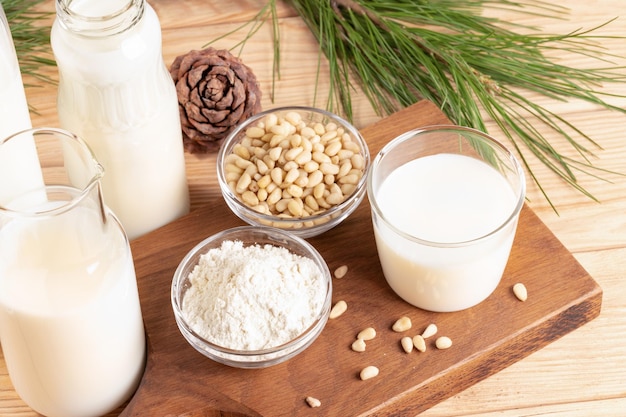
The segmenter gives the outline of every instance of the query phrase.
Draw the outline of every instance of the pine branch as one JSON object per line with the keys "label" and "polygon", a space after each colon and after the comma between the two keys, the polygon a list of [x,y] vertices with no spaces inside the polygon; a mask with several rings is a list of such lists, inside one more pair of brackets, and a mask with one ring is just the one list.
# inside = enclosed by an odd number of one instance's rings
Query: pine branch
{"label": "pine branch", "polygon": [[[588,197],[595,198],[578,183],[577,175],[581,173],[602,179],[593,172],[608,173],[590,162],[593,152],[574,138],[582,139],[595,149],[600,147],[589,136],[563,118],[526,98],[520,91],[531,91],[556,100],[574,99],[587,101],[610,110],[625,113],[625,109],[609,104],[597,88],[604,83],[623,82],[626,78],[621,68],[611,66],[608,61],[611,57],[594,43],[598,38],[592,33],[601,27],[559,35],[537,33],[519,34],[498,19],[483,17],[481,13],[484,7],[502,8],[540,16],[562,18],[567,10],[539,1],[435,0],[421,1],[409,0],[289,0],[318,40],[321,52],[328,58],[330,85],[329,109],[344,114],[348,119],[352,118],[351,93],[355,90],[351,80],[355,80],[380,116],[390,114],[421,99],[427,99],[435,103],[454,123],[486,131],[483,110],[511,141],[529,171],[530,167],[526,153],[532,154],[569,184]],[[545,52],[555,48],[598,60],[605,66],[594,69],[577,69],[558,64],[547,58]],[[537,128],[537,123],[561,135],[579,155],[580,160],[567,157],[552,146]],[[529,174],[551,205],[556,210],[534,173]],[[534,28],[517,25],[528,33]]]}

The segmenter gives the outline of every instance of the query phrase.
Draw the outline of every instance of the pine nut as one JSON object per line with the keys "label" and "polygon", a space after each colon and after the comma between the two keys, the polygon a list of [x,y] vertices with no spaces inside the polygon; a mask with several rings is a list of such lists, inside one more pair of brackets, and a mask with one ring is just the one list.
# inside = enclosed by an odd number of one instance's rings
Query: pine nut
{"label": "pine nut", "polygon": [[252,126],[246,130],[246,136],[252,138],[261,138],[265,134],[265,130],[261,128],[256,126]]}
{"label": "pine nut", "polygon": [[282,184],[283,180],[284,173],[282,169],[277,167],[276,167],[270,171],[270,176],[273,182],[278,185]]}
{"label": "pine nut", "polygon": [[321,406],[321,402],[319,399],[312,397],[309,396],[308,398],[307,396],[305,400],[309,407],[314,408],[319,407]]}
{"label": "pine nut", "polygon": [[320,171],[325,175],[337,175],[339,172],[340,167],[336,165],[329,162],[324,162],[320,164]]}
{"label": "pine nut", "polygon": [[294,147],[296,148],[292,148],[285,152],[285,159],[288,161],[294,161],[298,155],[303,152],[303,148],[301,147]]}
{"label": "pine nut", "polygon": [[316,162],[312,160],[311,152],[306,150],[303,150],[302,152],[297,155],[294,159],[294,163],[295,162],[301,166],[304,166],[306,163],[311,162]]}
{"label": "pine nut", "polygon": [[364,340],[360,338],[358,338],[352,343],[351,348],[352,350],[356,352],[364,352],[366,348],[366,344]]}
{"label": "pine nut", "polygon": [[284,183],[291,183],[295,181],[299,176],[299,172],[297,168],[292,168],[294,169],[289,170],[285,176],[284,179]]}
{"label": "pine nut", "polygon": [[353,167],[362,171],[365,166],[365,161],[364,157],[361,154],[357,153],[351,157],[351,162]]}
{"label": "pine nut", "polygon": [[236,192],[240,194],[244,193],[244,191],[246,191],[252,180],[251,176],[244,172],[239,179],[236,186]]}
{"label": "pine nut", "polygon": [[392,327],[392,330],[396,332],[404,332],[408,330],[412,327],[412,323],[410,318],[405,316],[403,316],[394,323]]}
{"label": "pine nut", "polygon": [[262,202],[267,200],[268,194],[267,190],[263,188],[260,188],[257,192],[256,194],[259,201]]}
{"label": "pine nut", "polygon": [[421,352],[425,352],[426,350],[426,344],[424,339],[421,335],[417,335],[412,338],[412,341],[416,349]]}
{"label": "pine nut", "polygon": [[243,174],[243,169],[238,167],[233,163],[230,163],[225,165],[225,172],[228,173],[237,173],[240,175],[242,172]]}
{"label": "pine nut", "polygon": [[330,312],[329,317],[330,319],[334,319],[337,318],[343,314],[344,314],[347,309],[347,304],[344,300],[340,300],[333,306]]}
{"label": "pine nut", "polygon": [[437,338],[435,344],[438,349],[447,349],[452,346],[452,342],[450,338],[445,336],[440,336],[442,337]]}
{"label": "pine nut", "polygon": [[309,207],[313,212],[317,212],[319,209],[319,205],[313,195],[307,195],[305,198],[304,203],[305,201],[305,206]]}
{"label": "pine nut", "polygon": [[297,185],[295,184],[290,184],[286,189],[289,194],[293,197],[298,197],[296,198],[302,197],[303,193],[303,189]]}
{"label": "pine nut", "polygon": [[306,138],[311,138],[315,136],[316,135],[315,130],[308,126],[305,126],[305,127],[301,129],[301,135]]}
{"label": "pine nut", "polygon": [[360,178],[361,177],[354,174],[350,174],[338,178],[338,182],[341,184],[357,184]]}
{"label": "pine nut", "polygon": [[357,339],[361,339],[366,341],[374,339],[376,336],[376,332],[374,328],[373,327],[369,327],[360,331],[357,336]]}
{"label": "pine nut", "polygon": [[413,341],[410,337],[406,336],[401,338],[401,345],[403,349],[406,353],[411,353],[414,347]]}
{"label": "pine nut", "polygon": [[335,270],[334,273],[335,278],[339,279],[343,278],[346,274],[348,270],[348,266],[346,265],[342,265]]}
{"label": "pine nut", "polygon": [[260,174],[265,175],[269,170],[269,168],[267,164],[261,159],[257,159],[256,166],[257,164],[257,169]]}
{"label": "pine nut", "polygon": [[303,213],[303,201],[298,198],[294,198],[289,201],[287,205],[287,208],[290,214],[295,217],[301,217]]}
{"label": "pine nut", "polygon": [[310,174],[318,170],[319,168],[319,163],[313,160],[310,160],[306,162],[303,167],[304,171]]}
{"label": "pine nut", "polygon": [[426,339],[436,334],[438,330],[436,325],[433,322],[426,327],[421,336],[425,339]]}
{"label": "pine nut", "polygon": [[336,176],[339,178],[346,176],[352,170],[352,166],[351,162],[348,160],[343,162],[342,162],[340,166],[339,171]]}
{"label": "pine nut", "polygon": [[522,283],[516,283],[513,287],[513,291],[515,296],[522,302],[526,301],[528,296],[526,286]]}
{"label": "pine nut", "polygon": [[247,190],[242,194],[241,195],[242,200],[249,206],[255,206],[259,204],[259,200],[256,194],[251,191]]}
{"label": "pine nut", "polygon": [[313,195],[316,199],[320,199],[323,198],[325,189],[325,185],[322,183],[316,184],[318,185],[313,186]]}
{"label": "pine nut", "polygon": [[239,143],[240,144],[236,144],[233,148],[233,152],[237,155],[244,159],[249,160],[251,156],[250,152],[248,148]]}
{"label": "pine nut", "polygon": [[257,181],[257,186],[258,184],[259,188],[264,189],[272,182],[271,176],[266,174]]}
{"label": "pine nut", "polygon": [[269,152],[269,156],[273,161],[277,161],[282,153],[283,149],[280,147],[272,147]]}
{"label": "pine nut", "polygon": [[266,201],[270,205],[275,205],[281,199],[282,195],[282,190],[279,188],[275,188],[275,189],[271,191]]}
{"label": "pine nut", "polygon": [[360,373],[360,379],[363,380],[367,380],[375,377],[379,374],[379,370],[377,367],[373,366],[370,365],[362,369]]}
{"label": "pine nut", "polygon": [[[332,142],[326,147],[325,152],[328,156],[332,156],[336,155],[340,151],[342,147],[342,143],[338,141],[334,142]],[[337,136],[336,131],[332,132],[330,132],[322,136],[322,141],[328,140],[333,138]],[[332,137],[330,136],[328,135],[332,135]]]}
{"label": "pine nut", "polygon": [[328,204],[332,206],[337,205],[343,202],[344,198],[343,194],[341,192],[337,193],[333,193],[331,194],[325,199]]}

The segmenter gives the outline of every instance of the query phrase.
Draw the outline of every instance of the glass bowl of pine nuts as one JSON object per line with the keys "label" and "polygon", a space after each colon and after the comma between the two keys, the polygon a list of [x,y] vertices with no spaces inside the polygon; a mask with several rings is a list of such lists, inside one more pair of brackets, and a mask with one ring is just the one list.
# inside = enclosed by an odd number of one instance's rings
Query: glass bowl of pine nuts
{"label": "glass bowl of pine nuts", "polygon": [[321,109],[295,106],[271,109],[254,115],[235,128],[222,144],[217,160],[218,181],[226,203],[235,214],[250,225],[270,226],[285,230],[303,238],[313,237],[327,231],[342,222],[356,209],[365,196],[367,171],[370,164],[370,154],[366,143],[357,129],[341,117]]}

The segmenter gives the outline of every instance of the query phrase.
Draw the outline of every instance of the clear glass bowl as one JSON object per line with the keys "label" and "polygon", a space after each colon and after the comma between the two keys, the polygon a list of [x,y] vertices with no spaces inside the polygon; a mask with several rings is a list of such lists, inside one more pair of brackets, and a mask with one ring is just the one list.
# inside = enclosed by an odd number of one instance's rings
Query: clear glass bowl
{"label": "clear glass bowl", "polygon": [[[316,108],[294,106],[296,107],[283,107],[267,110],[249,118],[232,131],[221,146],[217,159],[217,168],[218,180],[224,199],[231,210],[240,218],[251,225],[257,225],[270,226],[286,230],[295,235],[305,238],[313,237],[329,230],[343,221],[359,206],[366,193],[366,179],[370,164],[370,156],[367,144],[357,129],[348,122],[335,114]],[[242,201],[241,197],[229,186],[227,177],[226,164],[227,157],[233,153],[236,145],[240,143],[246,135],[246,131],[270,114],[274,114],[281,118],[291,112],[297,112],[305,122],[334,123],[345,131],[359,147],[363,163],[362,175],[353,191],[346,197],[344,201],[321,212],[303,217],[284,217],[277,215],[260,212]]]}
{"label": "clear glass bowl", "polygon": [[[262,368],[274,365],[285,361],[300,353],[313,343],[326,325],[330,311],[332,294],[332,284],[330,272],[325,261],[313,246],[301,238],[275,228],[250,226],[242,226],[223,231],[205,239],[188,252],[179,265],[174,275],[171,288],[171,301],[177,325],[184,338],[199,352],[211,359],[220,363],[234,367],[243,368]],[[182,309],[182,303],[186,292],[191,286],[188,277],[190,273],[198,263],[201,256],[211,249],[220,247],[223,241],[242,241],[245,246],[270,244],[274,246],[286,248],[293,253],[313,260],[322,273],[325,286],[324,301],[319,311],[315,312],[315,319],[312,325],[291,341],[272,348],[261,350],[249,350],[245,351],[226,348],[212,343],[194,332],[185,321]]]}

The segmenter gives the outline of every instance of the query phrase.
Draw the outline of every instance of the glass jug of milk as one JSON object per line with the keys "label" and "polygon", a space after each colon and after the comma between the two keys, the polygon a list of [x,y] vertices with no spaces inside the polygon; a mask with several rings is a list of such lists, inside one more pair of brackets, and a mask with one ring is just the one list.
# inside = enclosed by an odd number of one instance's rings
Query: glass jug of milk
{"label": "glass jug of milk", "polygon": [[[135,391],[143,373],[145,361],[145,336],[134,267],[128,240],[117,218],[103,202],[100,180],[104,171],[84,142],[75,135],[59,129],[43,128],[23,131],[0,141],[0,159],[10,160],[20,147],[11,145],[23,142],[32,143],[37,150],[38,169],[43,185],[34,187],[25,181],[0,198],[0,338],[10,377],[16,391],[31,408],[48,417],[83,417],[103,415],[125,402]],[[18,165],[9,175],[2,173],[0,184],[31,175],[32,166]]]}
{"label": "glass jug of milk", "polygon": [[131,240],[188,213],[189,199],[177,96],[174,84],[162,58],[160,25],[157,15],[150,5],[143,0],[56,0],[56,18],[51,31],[51,43],[59,70],[58,103],[58,114],[61,127],[79,135],[85,139],[107,172],[102,182],[107,205],[116,213]]}

